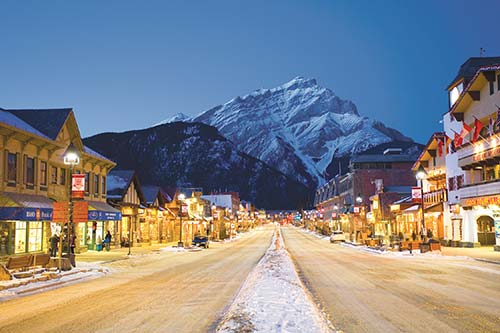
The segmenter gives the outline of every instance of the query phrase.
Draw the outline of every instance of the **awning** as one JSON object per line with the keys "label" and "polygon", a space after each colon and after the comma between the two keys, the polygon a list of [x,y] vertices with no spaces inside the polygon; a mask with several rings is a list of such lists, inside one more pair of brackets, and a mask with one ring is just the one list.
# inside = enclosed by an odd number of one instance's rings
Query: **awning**
{"label": "awning", "polygon": [[33,221],[41,221],[39,220],[51,221],[53,213],[53,201],[45,196],[26,194],[3,192],[0,196],[0,220],[10,220]]}
{"label": "awning", "polygon": [[419,210],[420,208],[420,206],[418,205],[414,205],[404,210],[403,212],[414,212]]}
{"label": "awning", "polygon": [[120,211],[114,208],[108,204],[104,202],[92,201],[88,201],[89,206],[88,209],[88,221],[108,221],[115,220],[113,221],[121,220],[122,216]]}
{"label": "awning", "polygon": [[435,203],[427,207],[425,207],[425,212],[443,212],[443,203],[441,202],[437,203]]}

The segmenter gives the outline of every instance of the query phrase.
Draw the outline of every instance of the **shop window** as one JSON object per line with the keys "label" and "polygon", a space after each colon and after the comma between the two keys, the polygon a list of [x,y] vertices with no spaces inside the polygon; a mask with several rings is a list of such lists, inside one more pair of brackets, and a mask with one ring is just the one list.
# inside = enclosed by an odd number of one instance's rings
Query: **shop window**
{"label": "shop window", "polygon": [[22,253],[26,252],[26,231],[27,223],[22,221],[16,221],[15,240],[15,253]]}
{"label": "shop window", "polygon": [[457,187],[457,189],[460,189],[464,184],[464,176],[462,175],[460,175],[456,177]]}
{"label": "shop window", "polygon": [[32,188],[34,187],[35,177],[35,162],[34,158],[26,157],[25,160],[25,176],[26,174],[25,181],[27,188]]}
{"label": "shop window", "polygon": [[66,169],[62,168],[60,170],[60,185],[66,185]]}
{"label": "shop window", "polygon": [[94,188],[93,186],[94,191],[94,195],[96,198],[99,194],[99,176],[100,175],[96,174],[94,176]]}
{"label": "shop window", "polygon": [[17,181],[17,157],[15,153],[8,153],[7,158],[7,180],[9,185],[15,185]]}
{"label": "shop window", "polygon": [[41,161],[40,164],[40,186],[46,187],[47,185],[47,162],[43,161]]}
{"label": "shop window", "polygon": [[51,183],[53,184],[57,184],[57,167],[53,166],[51,168]]}
{"label": "shop window", "polygon": [[29,226],[28,251],[30,252],[41,251],[43,242],[42,241],[42,222],[40,221],[37,221],[33,222],[29,222]]}

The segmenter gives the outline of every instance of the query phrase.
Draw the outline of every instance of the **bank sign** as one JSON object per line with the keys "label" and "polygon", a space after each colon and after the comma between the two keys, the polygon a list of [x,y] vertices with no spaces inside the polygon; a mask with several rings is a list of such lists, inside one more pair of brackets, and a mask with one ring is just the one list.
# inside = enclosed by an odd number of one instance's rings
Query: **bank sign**
{"label": "bank sign", "polygon": [[112,220],[116,221],[117,220],[121,220],[121,213],[117,212],[94,211],[89,211],[88,214],[88,220],[91,221],[108,221]]}
{"label": "bank sign", "polygon": [[51,221],[53,214],[53,210],[48,208],[36,208],[14,207],[0,207],[0,220],[7,220],[30,221]]}

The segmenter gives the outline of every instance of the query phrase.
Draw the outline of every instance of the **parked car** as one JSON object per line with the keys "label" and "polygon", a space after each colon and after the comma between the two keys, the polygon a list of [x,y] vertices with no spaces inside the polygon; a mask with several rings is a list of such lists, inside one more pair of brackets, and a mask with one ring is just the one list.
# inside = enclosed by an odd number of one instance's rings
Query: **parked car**
{"label": "parked car", "polygon": [[331,243],[340,242],[345,242],[346,240],[346,239],[345,235],[343,231],[337,230],[338,231],[333,231],[333,232],[330,237],[330,241]]}
{"label": "parked car", "polygon": [[200,247],[209,248],[209,241],[208,237],[204,236],[195,236],[195,237],[192,242],[192,245]]}

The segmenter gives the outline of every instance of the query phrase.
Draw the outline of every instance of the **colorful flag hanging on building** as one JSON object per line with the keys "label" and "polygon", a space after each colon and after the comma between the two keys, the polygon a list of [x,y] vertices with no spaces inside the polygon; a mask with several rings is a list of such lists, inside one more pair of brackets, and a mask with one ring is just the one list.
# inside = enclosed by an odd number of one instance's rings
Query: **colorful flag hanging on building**
{"label": "colorful flag hanging on building", "polygon": [[471,132],[472,128],[464,122],[462,120],[463,127],[460,133],[460,135],[462,138],[462,139],[466,137],[468,133],[469,134]]}
{"label": "colorful flag hanging on building", "polygon": [[455,131],[454,133],[454,147],[456,148],[462,145],[463,141],[463,137],[457,133]]}
{"label": "colorful flag hanging on building", "polygon": [[438,156],[441,157],[443,153],[444,138],[440,137],[437,138],[438,152]]}
{"label": "colorful flag hanging on building", "polygon": [[488,131],[488,135],[491,136],[494,134],[494,120],[491,116],[489,119]]}
{"label": "colorful flag hanging on building", "polygon": [[480,135],[480,132],[484,126],[481,121],[480,121],[476,118],[475,117],[474,126],[474,131],[472,141],[473,143],[476,142]]}

